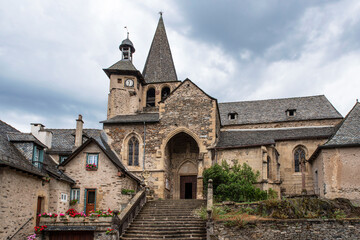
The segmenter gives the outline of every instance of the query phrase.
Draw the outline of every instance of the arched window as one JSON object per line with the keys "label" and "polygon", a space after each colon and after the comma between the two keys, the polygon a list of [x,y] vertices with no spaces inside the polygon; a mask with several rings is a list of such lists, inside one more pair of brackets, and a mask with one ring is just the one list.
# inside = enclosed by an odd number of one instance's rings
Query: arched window
{"label": "arched window", "polygon": [[267,179],[270,179],[271,169],[271,159],[268,155],[267,160]]}
{"label": "arched window", "polygon": [[294,156],[294,160],[295,172],[299,172],[301,171],[301,167],[303,164],[304,168],[304,172],[306,170],[305,167],[305,150],[303,148],[299,147],[300,148],[295,149]]}
{"label": "arched window", "polygon": [[164,87],[161,92],[161,100],[164,100],[170,93],[170,88],[168,87]]}
{"label": "arched window", "polygon": [[139,143],[135,136],[133,137],[129,140],[128,145],[128,165],[131,166],[139,166]]}
{"label": "arched window", "polygon": [[155,105],[155,90],[154,88],[150,88],[147,92],[146,101],[146,106],[154,107]]}

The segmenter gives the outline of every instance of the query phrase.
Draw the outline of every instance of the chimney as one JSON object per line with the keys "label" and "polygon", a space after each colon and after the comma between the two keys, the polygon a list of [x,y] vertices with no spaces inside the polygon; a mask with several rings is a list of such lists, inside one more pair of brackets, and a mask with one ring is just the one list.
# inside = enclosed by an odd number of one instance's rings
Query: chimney
{"label": "chimney", "polygon": [[79,113],[78,119],[76,120],[76,124],[75,141],[75,146],[76,148],[82,145],[83,126],[83,122],[84,123],[82,119],[82,115],[80,114]]}
{"label": "chimney", "polygon": [[35,137],[42,143],[48,147],[46,148],[51,148],[52,138],[52,132],[46,130],[44,125],[40,123],[31,123],[31,134]]}

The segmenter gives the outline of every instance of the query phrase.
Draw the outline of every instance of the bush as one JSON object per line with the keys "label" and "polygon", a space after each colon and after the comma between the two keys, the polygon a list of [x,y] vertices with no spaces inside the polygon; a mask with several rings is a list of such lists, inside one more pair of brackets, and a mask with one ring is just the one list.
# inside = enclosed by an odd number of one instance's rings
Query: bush
{"label": "bush", "polygon": [[237,161],[234,161],[234,166],[230,168],[230,167],[224,160],[221,165],[217,164],[208,169],[204,170],[204,182],[205,192],[207,192],[208,179],[212,179],[213,181],[214,196],[216,201],[223,201],[228,200],[238,202],[247,202],[263,200],[267,199],[267,193],[254,186],[259,176],[260,175],[258,171],[255,173],[250,166],[245,163],[242,165],[237,163]]}

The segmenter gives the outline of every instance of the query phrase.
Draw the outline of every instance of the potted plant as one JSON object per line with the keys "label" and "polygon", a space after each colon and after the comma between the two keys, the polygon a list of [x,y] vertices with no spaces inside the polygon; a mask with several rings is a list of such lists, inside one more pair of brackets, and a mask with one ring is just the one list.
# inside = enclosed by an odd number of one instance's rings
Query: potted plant
{"label": "potted plant", "polygon": [[73,206],[77,204],[78,203],[78,199],[74,199],[70,201],[70,206]]}

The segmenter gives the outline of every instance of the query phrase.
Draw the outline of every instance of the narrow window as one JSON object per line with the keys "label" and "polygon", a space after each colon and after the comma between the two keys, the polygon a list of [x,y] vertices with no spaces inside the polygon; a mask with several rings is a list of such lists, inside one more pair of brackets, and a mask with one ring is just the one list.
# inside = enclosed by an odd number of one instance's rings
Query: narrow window
{"label": "narrow window", "polygon": [[270,179],[271,169],[271,159],[268,155],[267,160],[267,179]]}
{"label": "narrow window", "polygon": [[88,153],[87,156],[87,168],[98,168],[98,158],[99,154],[92,154]]}
{"label": "narrow window", "polygon": [[294,160],[295,172],[300,172],[301,170],[301,166],[304,166],[304,171],[306,170],[305,167],[305,150],[302,148],[297,148],[294,153]]}
{"label": "narrow window", "polygon": [[61,193],[61,200],[62,202],[66,202],[67,200],[67,194],[63,193]]}
{"label": "narrow window", "polygon": [[139,143],[135,136],[133,137],[129,140],[128,145],[128,165],[131,166],[139,166]]}
{"label": "narrow window", "polygon": [[155,90],[154,88],[150,88],[147,92],[146,101],[146,106],[154,107],[155,105]]}
{"label": "narrow window", "polygon": [[170,93],[170,88],[168,87],[164,87],[161,92],[161,100],[164,100]]}
{"label": "narrow window", "polygon": [[33,155],[32,162],[34,166],[40,169],[42,168],[43,164],[43,157],[44,153],[43,149],[41,149],[37,146],[35,145],[33,149]]}
{"label": "narrow window", "polygon": [[71,189],[70,198],[71,201],[76,200],[77,200],[78,203],[80,200],[80,189],[76,189],[78,188],[74,189]]}

